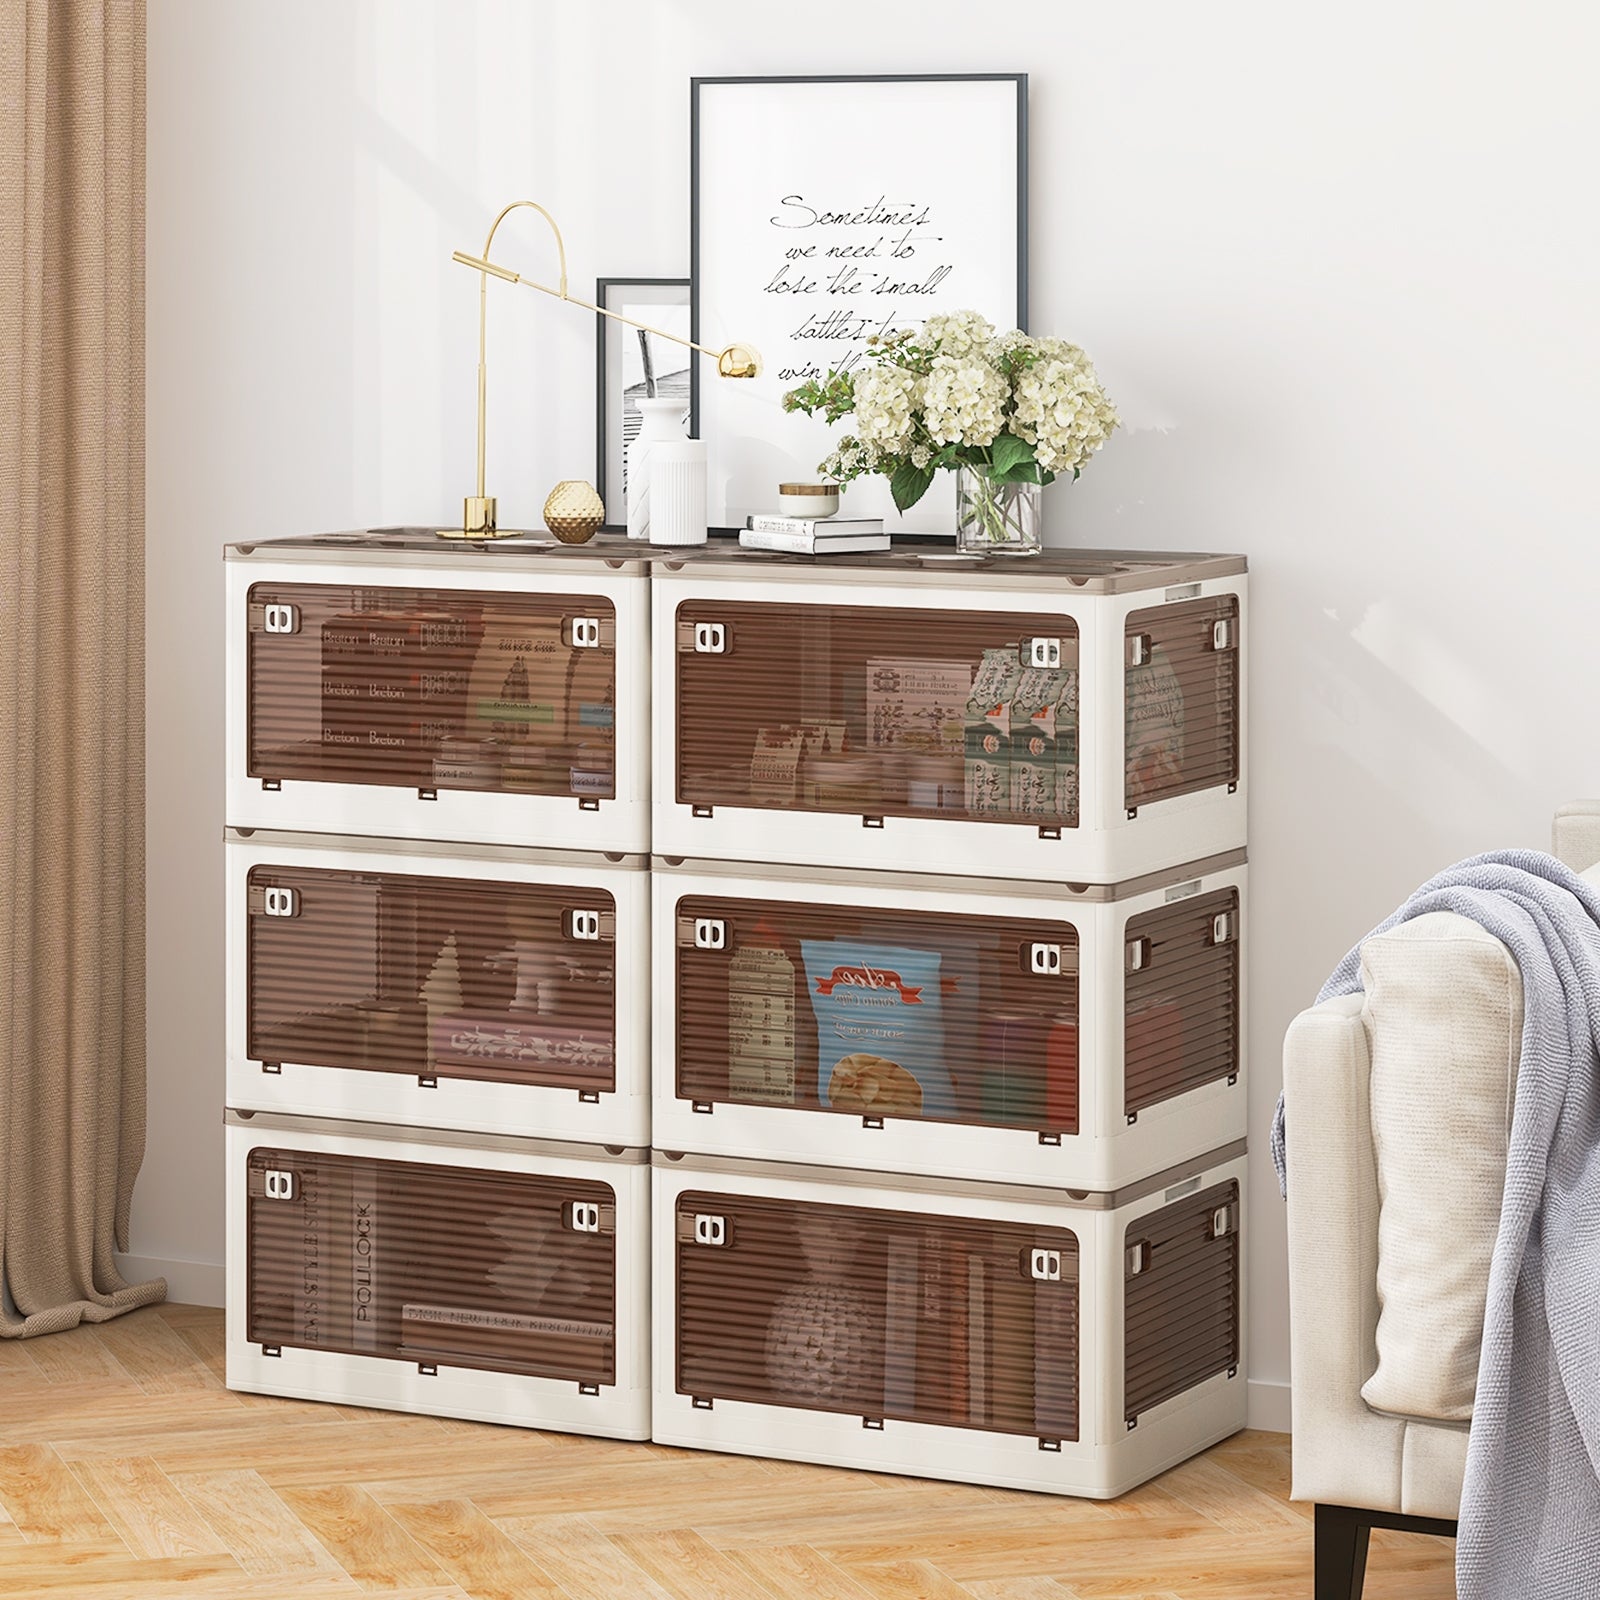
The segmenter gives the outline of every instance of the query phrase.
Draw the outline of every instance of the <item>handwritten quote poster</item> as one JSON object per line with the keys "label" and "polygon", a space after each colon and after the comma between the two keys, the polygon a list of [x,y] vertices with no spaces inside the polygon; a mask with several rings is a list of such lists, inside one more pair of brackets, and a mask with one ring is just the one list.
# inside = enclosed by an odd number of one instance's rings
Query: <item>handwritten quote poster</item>
{"label": "handwritten quote poster", "polygon": [[[698,380],[700,433],[709,448],[708,514],[713,527],[741,527],[749,514],[775,510],[778,482],[809,479],[851,419],[833,426],[782,410],[782,393],[807,379],[859,364],[870,335],[916,325],[936,312],[976,308],[1002,329],[1021,324],[1020,107],[1026,81],[1013,79],[704,80],[696,84],[697,157],[693,289],[699,341],[717,348],[735,341],[756,346],[765,364],[757,380],[723,380],[701,362]],[[882,478],[858,479],[844,497],[841,516],[880,516],[894,532],[954,533],[953,487],[947,475],[909,515],[899,515]]]}

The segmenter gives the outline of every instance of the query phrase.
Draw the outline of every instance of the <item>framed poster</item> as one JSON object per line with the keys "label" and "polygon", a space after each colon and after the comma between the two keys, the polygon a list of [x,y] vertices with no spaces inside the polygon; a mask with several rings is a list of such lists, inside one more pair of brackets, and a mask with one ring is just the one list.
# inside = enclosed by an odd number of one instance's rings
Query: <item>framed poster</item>
{"label": "framed poster", "polygon": [[[696,430],[708,448],[708,519],[713,529],[737,529],[751,513],[774,510],[779,481],[813,478],[834,437],[850,428],[782,411],[782,394],[806,378],[855,365],[873,332],[914,325],[933,313],[975,308],[1002,330],[1027,325],[1027,76],[1020,74],[720,78],[691,79],[691,338],[716,349],[735,342],[753,345],[763,358],[762,375],[755,380],[723,380],[702,361],[690,368]],[[849,485],[843,511],[850,516],[880,516],[893,532],[954,535],[954,474],[943,472],[923,500],[903,517],[895,508],[885,478],[864,478]]]}
{"label": "framed poster", "polygon": [[[626,448],[638,432],[643,417],[636,402],[646,391],[645,352],[639,330],[597,315],[597,456],[595,481],[606,507],[606,530],[621,531],[626,525]],[[596,305],[685,339],[690,337],[690,280],[601,278],[596,282]],[[682,346],[647,336],[657,397],[681,399],[693,433],[693,415],[690,389],[691,365],[700,358]]]}

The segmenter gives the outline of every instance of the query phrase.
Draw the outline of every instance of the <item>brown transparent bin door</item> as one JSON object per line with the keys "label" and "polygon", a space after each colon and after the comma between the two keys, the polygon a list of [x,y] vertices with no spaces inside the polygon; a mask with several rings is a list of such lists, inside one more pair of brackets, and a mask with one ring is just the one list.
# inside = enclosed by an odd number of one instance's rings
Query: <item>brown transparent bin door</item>
{"label": "brown transparent bin door", "polygon": [[257,585],[248,598],[249,772],[269,785],[291,779],[399,786],[426,790],[474,789],[599,799],[614,795],[615,608],[604,598],[293,584]]}
{"label": "brown transparent bin door", "polygon": [[595,1094],[614,1089],[614,901],[604,891],[463,879],[266,866],[253,869],[248,878],[248,1053],[253,1060],[413,1074],[421,1078],[478,1078],[562,1087]]}
{"label": "brown transparent bin door", "polygon": [[1240,618],[1236,595],[1182,602],[1129,614],[1126,625],[1125,804],[1131,810],[1154,801],[1238,782],[1239,774]]}
{"label": "brown transparent bin door", "polygon": [[753,1197],[690,1193],[677,1201],[678,1391],[703,1401],[736,1400],[858,1415],[870,1422],[893,1419],[1072,1440],[1078,1433],[1078,1254],[1071,1231]]}
{"label": "brown transparent bin door", "polygon": [[1232,1079],[1238,1072],[1240,1020],[1239,993],[1239,894],[1231,888],[1167,905],[1128,919],[1125,950],[1125,1113],[1131,1118],[1143,1109],[1211,1082]]}
{"label": "brown transparent bin door", "polygon": [[443,1366],[463,1366],[597,1384],[615,1380],[615,1196],[605,1183],[258,1148],[248,1162],[248,1339],[263,1345],[327,1350]]}
{"label": "brown transparent bin door", "polygon": [[1219,1184],[1130,1223],[1125,1232],[1125,1420],[1131,1423],[1142,1413],[1217,1374],[1237,1369],[1239,1354],[1240,1290],[1239,1229],[1239,1185],[1232,1182]]}
{"label": "brown transparent bin door", "polygon": [[937,816],[1053,827],[1076,826],[1078,808],[1078,635],[1072,619],[1001,613],[909,610],[901,607],[821,606],[698,601],[681,605],[677,612],[678,801],[696,807],[733,806],[882,815]]}
{"label": "brown transparent bin door", "polygon": [[677,902],[677,1094],[697,1104],[736,1103],[788,1106],[876,1119],[889,1117],[1032,1128],[1058,1136],[1078,1131],[1078,943],[1071,924],[923,914],[780,901],[686,897]]}

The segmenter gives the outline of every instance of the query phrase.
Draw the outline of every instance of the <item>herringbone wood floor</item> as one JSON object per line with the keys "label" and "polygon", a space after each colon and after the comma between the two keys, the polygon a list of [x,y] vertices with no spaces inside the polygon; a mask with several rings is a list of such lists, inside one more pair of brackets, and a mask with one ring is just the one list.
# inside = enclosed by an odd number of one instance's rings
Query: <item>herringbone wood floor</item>
{"label": "herringbone wood floor", "polygon": [[[169,1305],[28,1344],[0,1340],[0,1596],[140,1600],[171,1596],[279,1600],[372,1594],[426,1600],[776,1600],[1311,1600],[1311,1535],[1307,1509],[1287,1502],[1288,1442],[1282,1435],[1244,1434],[1118,1502],[1103,1504],[231,1394],[223,1388],[221,1313]],[[1447,1542],[1380,1533],[1374,1537],[1367,1593],[1374,1600],[1440,1600],[1453,1593]]]}

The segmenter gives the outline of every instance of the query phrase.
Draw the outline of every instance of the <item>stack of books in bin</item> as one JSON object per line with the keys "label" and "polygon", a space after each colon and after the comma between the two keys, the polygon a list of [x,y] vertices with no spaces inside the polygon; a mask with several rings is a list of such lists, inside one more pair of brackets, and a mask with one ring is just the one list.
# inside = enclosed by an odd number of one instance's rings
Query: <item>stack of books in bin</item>
{"label": "stack of books in bin", "polygon": [[826,518],[797,517],[778,513],[751,514],[740,534],[741,547],[794,554],[823,555],[888,551],[892,542],[880,518],[851,518],[835,516]]}

